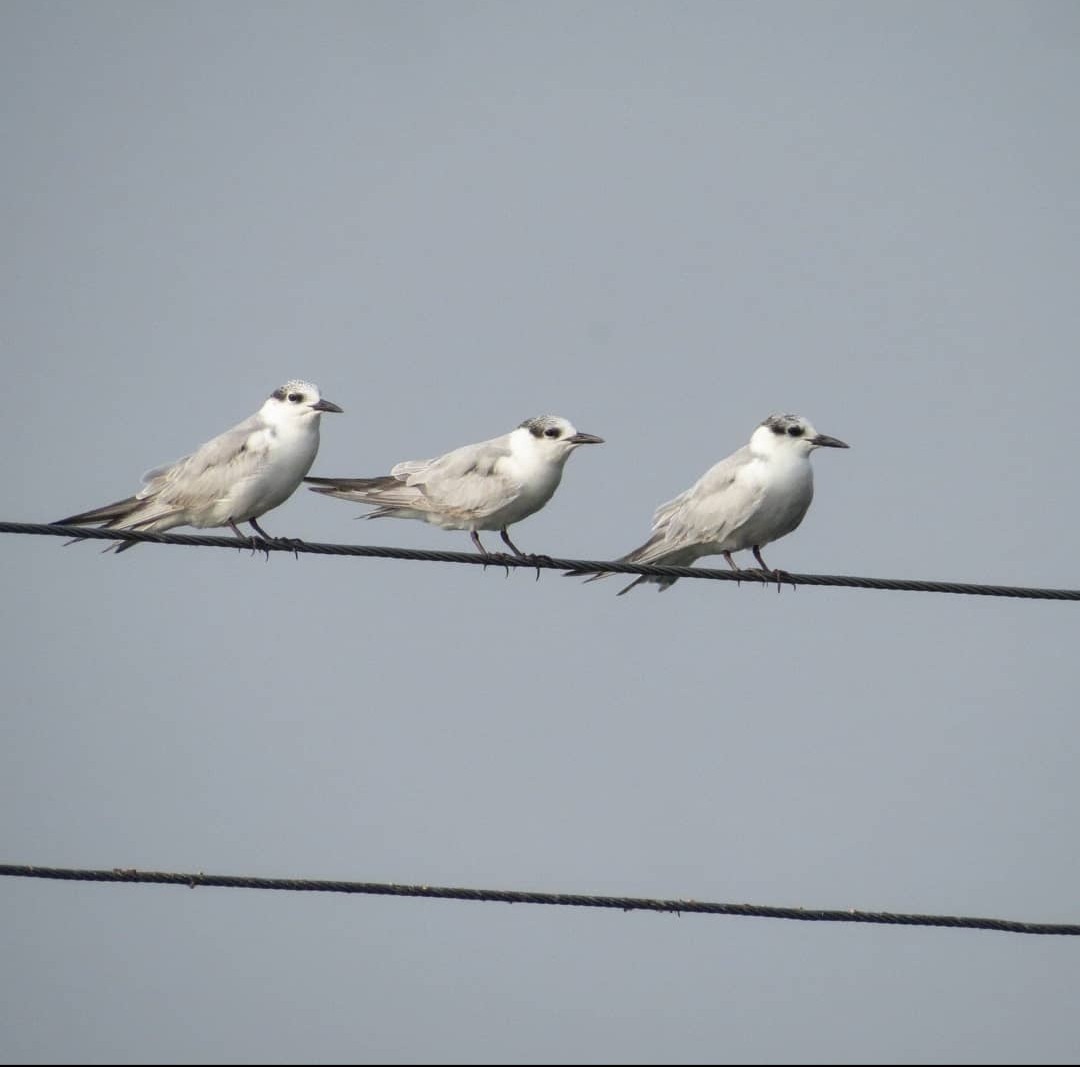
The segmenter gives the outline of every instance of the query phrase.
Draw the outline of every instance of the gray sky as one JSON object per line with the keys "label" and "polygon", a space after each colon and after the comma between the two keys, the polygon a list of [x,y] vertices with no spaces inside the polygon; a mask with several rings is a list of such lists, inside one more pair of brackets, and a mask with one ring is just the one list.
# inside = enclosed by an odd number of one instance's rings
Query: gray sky
{"label": "gray sky", "polygon": [[[817,497],[804,525],[765,554],[787,570],[1074,587],[1080,306],[1080,8],[1068,3],[658,3],[8,4],[0,12],[0,104],[4,150],[0,303],[8,414],[0,423],[9,521],[46,521],[128,495],[145,469],[175,458],[250,413],[286,377],[309,377],[347,413],[326,418],[315,474],[369,476],[554,411],[608,441],[574,455],[553,503],[513,531],[523,549],[585,559],[617,556],[645,539],[653,510],[738,446],[770,411],[797,411],[853,448],[816,454]],[[5,862],[417,883],[1078,922],[1077,605],[803,588],[793,592],[683,581],[664,594],[444,565],[144,547],[117,558],[50,538],[0,540],[5,701],[0,723],[0,834]],[[1077,939],[428,901],[0,880],[0,1056],[4,1062],[1075,1063],[1080,1052]],[[468,550],[468,536],[406,522],[354,523],[363,508],[301,492],[264,521],[270,531],[309,539]]]}

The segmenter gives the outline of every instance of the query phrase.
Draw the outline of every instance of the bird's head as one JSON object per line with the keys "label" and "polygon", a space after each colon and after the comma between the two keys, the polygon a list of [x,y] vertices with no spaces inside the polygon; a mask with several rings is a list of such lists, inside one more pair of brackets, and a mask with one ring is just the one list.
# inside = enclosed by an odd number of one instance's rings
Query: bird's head
{"label": "bird's head", "polygon": [[792,414],[772,414],[761,423],[751,438],[751,446],[754,451],[766,455],[788,453],[807,455],[818,447],[849,448],[846,443],[836,438],[819,433],[805,417]]}
{"label": "bird's head", "polygon": [[550,460],[562,462],[580,445],[603,443],[603,439],[595,435],[578,431],[567,419],[553,415],[542,415],[523,421],[515,432],[521,439],[523,446]]}
{"label": "bird's head", "polygon": [[316,419],[324,412],[342,413],[342,409],[337,405],[321,397],[318,387],[314,384],[303,380],[293,379],[282,385],[273,392],[262,407],[262,414],[272,423],[285,423],[299,420]]}

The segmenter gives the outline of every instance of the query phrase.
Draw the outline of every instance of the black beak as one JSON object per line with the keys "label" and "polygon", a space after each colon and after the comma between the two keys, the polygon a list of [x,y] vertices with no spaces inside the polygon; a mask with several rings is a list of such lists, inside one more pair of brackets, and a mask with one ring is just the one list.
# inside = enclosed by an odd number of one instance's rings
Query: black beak
{"label": "black beak", "polygon": [[334,413],[343,413],[343,409],[332,402],[321,398],[318,402],[312,405],[313,410],[321,412]]}
{"label": "black beak", "polygon": [[836,438],[818,433],[810,442],[816,446],[840,448],[849,448],[850,446],[844,442]]}
{"label": "black beak", "polygon": [[587,433],[578,432],[565,439],[570,443],[575,444],[593,444],[604,443],[604,439],[598,436]]}

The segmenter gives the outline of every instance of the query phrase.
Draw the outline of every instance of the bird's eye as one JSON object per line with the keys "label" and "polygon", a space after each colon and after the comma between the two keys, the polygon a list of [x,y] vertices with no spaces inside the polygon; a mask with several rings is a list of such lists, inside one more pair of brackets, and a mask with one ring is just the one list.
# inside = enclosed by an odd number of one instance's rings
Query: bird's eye
{"label": "bird's eye", "polygon": [[303,398],[303,394],[299,393],[292,393],[288,395],[288,400],[293,403],[299,403]]}
{"label": "bird's eye", "polygon": [[558,438],[560,435],[560,431],[557,427],[552,427],[544,430],[544,435],[549,438]]}
{"label": "bird's eye", "polygon": [[787,429],[787,434],[793,437],[798,437],[803,435],[804,431],[803,427],[797,426],[792,426]]}

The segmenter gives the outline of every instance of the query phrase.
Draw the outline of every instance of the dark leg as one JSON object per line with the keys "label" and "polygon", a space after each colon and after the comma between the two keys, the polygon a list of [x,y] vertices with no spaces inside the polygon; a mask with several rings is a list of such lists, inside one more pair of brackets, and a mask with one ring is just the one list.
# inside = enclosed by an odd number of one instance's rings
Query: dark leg
{"label": "dark leg", "polygon": [[523,557],[525,554],[517,548],[510,538],[506,527],[503,527],[500,532],[501,538],[504,542],[511,550],[513,554],[519,557]]}
{"label": "dark leg", "polygon": [[[738,574],[741,572],[741,568],[737,566],[733,559],[730,551],[724,551],[722,554],[728,564],[730,569]],[[741,580],[738,584],[741,586]]]}
{"label": "dark leg", "polygon": [[302,540],[298,539],[279,537],[274,537],[266,532],[258,523],[255,518],[247,520],[254,530],[265,540],[289,547],[294,548],[294,558],[298,558],[296,547],[303,544]]}
{"label": "dark leg", "polygon": [[[238,547],[249,547],[254,555],[257,545],[256,539],[243,533],[235,522],[231,518],[226,522],[241,543]],[[269,558],[268,551],[265,558]]]}
{"label": "dark leg", "polygon": [[[487,556],[491,555],[483,545],[476,530],[470,531],[470,536],[479,553],[482,555]],[[508,564],[505,568],[507,578],[509,575],[509,567]],[[487,562],[484,566],[486,572]]]}
{"label": "dark leg", "polygon": [[[542,554],[528,553],[528,554],[521,552],[511,540],[508,534],[506,527],[503,527],[500,533],[502,539],[510,548],[514,554],[520,558],[525,558],[534,561],[540,560],[545,561],[550,561],[550,557]],[[539,581],[540,571],[540,567],[537,565],[536,576],[536,580]]]}
{"label": "dark leg", "polygon": [[[757,560],[764,571],[774,577],[777,583],[777,590],[779,593],[781,586],[781,582],[786,572],[779,570],[774,570],[769,567],[764,560],[759,546],[753,546],[752,550]],[[794,589],[796,585],[792,582]]]}

